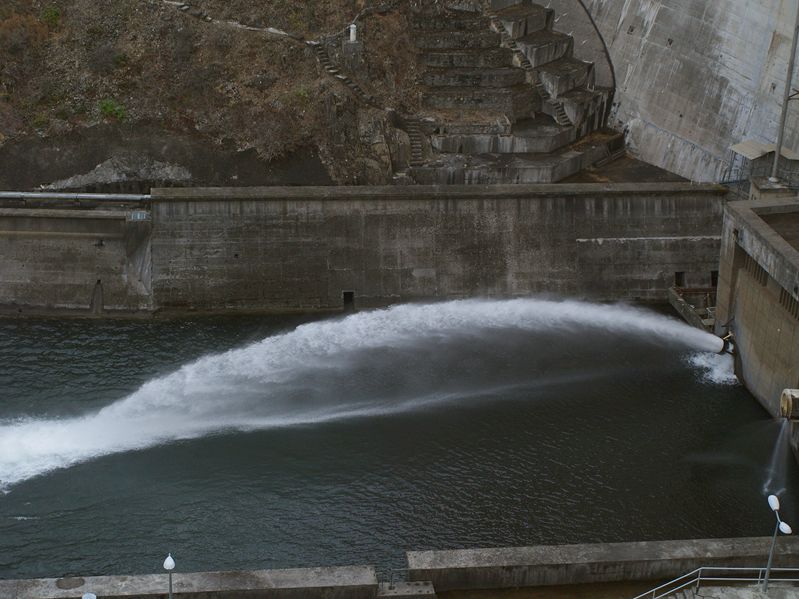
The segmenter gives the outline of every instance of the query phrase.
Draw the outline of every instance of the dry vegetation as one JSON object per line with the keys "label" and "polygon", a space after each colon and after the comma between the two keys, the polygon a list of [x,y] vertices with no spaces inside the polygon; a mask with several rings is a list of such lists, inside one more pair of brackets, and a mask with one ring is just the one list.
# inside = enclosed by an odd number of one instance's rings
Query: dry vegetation
{"label": "dry vegetation", "polygon": [[[154,123],[166,130],[199,134],[218,144],[233,144],[241,150],[254,148],[266,159],[278,158],[300,147],[324,145],[333,127],[330,122],[331,107],[353,102],[342,86],[320,72],[312,52],[303,43],[226,26],[208,24],[158,0],[123,0],[98,3],[94,0],[4,0],[0,6],[0,144],[28,135],[52,136],[104,122]],[[341,30],[364,6],[359,0],[327,0],[254,2],[242,0],[196,0],[192,3],[217,18],[259,27],[277,27],[312,40]],[[413,58],[404,15],[395,12],[367,17],[363,23],[368,72],[358,78],[389,106],[404,109],[413,108]]]}

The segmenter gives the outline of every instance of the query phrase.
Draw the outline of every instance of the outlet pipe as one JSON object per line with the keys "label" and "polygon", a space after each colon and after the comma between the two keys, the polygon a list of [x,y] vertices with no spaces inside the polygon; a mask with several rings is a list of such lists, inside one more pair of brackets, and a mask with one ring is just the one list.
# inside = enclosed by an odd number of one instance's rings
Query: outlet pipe
{"label": "outlet pipe", "polygon": [[780,413],[783,418],[786,418],[792,421],[799,421],[799,389],[784,389],[780,398]]}
{"label": "outlet pipe", "polygon": [[722,354],[727,354],[734,355],[734,337],[732,332],[729,332],[723,337],[721,339],[723,343],[721,350],[717,353]]}

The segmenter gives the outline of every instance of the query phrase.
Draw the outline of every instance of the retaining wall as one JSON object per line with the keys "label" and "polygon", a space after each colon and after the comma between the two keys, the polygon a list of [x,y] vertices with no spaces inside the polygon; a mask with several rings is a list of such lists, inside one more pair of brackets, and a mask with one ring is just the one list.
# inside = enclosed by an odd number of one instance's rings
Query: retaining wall
{"label": "retaining wall", "polygon": [[683,272],[686,286],[708,286],[717,267],[724,188],[677,183],[596,185],[352,187],[152,189],[152,287],[156,307],[166,310],[334,310],[343,308],[343,293],[352,292],[356,307],[377,306],[400,302],[478,296],[505,297],[548,294],[606,300],[664,300],[677,272]]}
{"label": "retaining wall", "polygon": [[[407,552],[410,580],[431,580],[437,592],[452,590],[527,587],[605,582],[670,580],[703,566],[748,567],[764,567],[772,538],[757,538],[718,539],[547,546],[462,550]],[[780,541],[773,565],[791,567],[799,555],[799,539],[783,537]]]}
{"label": "retaining wall", "polygon": [[[180,573],[173,574],[173,588],[175,596],[184,599],[370,599],[376,597],[378,585],[375,570],[372,566],[350,566],[296,569],[220,572]],[[74,599],[89,591],[104,599],[160,599],[165,597],[168,586],[167,574],[156,575],[91,577],[83,578],[0,581],[0,597],[7,599]]]}
{"label": "retaining wall", "polygon": [[725,214],[717,306],[716,333],[723,334],[726,324],[734,334],[737,353],[737,374],[749,390],[775,418],[780,414],[779,402],[782,389],[799,387],[799,313],[794,314],[799,297],[799,251],[792,246],[763,219],[773,215],[794,214],[799,223],[799,202],[782,199],[754,202],[736,202],[728,204]]}
{"label": "retaining wall", "polygon": [[0,208],[0,309],[16,312],[57,312],[65,310],[75,313],[96,313],[149,311],[153,306],[149,287],[150,247],[149,242],[150,220],[132,220],[130,210],[87,210],[40,208]]}

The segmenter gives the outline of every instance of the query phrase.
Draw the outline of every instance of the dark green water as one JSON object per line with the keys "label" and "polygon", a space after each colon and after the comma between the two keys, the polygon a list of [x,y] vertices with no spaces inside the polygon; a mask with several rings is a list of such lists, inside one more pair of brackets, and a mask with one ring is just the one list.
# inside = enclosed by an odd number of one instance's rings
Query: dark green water
{"label": "dark green water", "polygon": [[[727,366],[716,360],[714,374],[690,362],[713,341],[653,314],[626,325],[616,308],[528,301],[439,304],[310,323],[295,330],[304,320],[246,317],[154,322],[64,322],[53,320],[0,320],[0,477],[7,491],[0,496],[0,578],[157,572],[168,550],[182,571],[370,563],[402,568],[403,550],[630,540],[768,535],[774,522],[761,491],[778,428],[742,387],[714,382]],[[785,518],[793,523],[796,479],[792,466],[786,481]]]}

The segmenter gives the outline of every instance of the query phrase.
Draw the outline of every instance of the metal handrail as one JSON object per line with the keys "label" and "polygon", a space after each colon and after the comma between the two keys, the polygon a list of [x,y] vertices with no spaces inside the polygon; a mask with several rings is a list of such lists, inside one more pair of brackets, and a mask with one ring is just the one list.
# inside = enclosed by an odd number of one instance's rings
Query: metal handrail
{"label": "metal handrail", "polygon": [[78,200],[113,201],[132,201],[145,202],[151,200],[151,195],[147,194],[113,194],[91,193],[71,193],[49,192],[30,192],[0,191],[0,199],[17,199],[21,200],[30,199],[45,199]]}
{"label": "metal handrail", "polygon": [[[688,587],[695,585],[695,590],[698,590],[703,582],[751,582],[759,584],[764,580],[766,567],[751,568],[747,567],[712,567],[704,566],[699,568],[634,597],[633,599],[661,599]],[[771,568],[772,578],[775,582],[790,582],[795,583],[799,582],[799,568]],[[757,577],[749,576],[711,576],[712,574],[721,572],[738,573],[757,573]],[[796,578],[790,578],[774,576],[774,573],[793,573]],[[711,575],[706,576],[705,572]]]}

